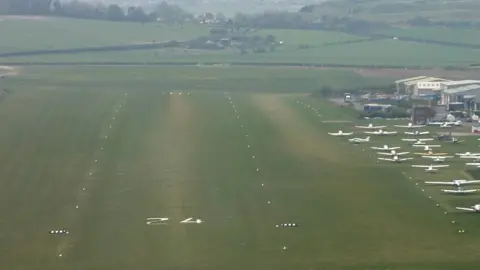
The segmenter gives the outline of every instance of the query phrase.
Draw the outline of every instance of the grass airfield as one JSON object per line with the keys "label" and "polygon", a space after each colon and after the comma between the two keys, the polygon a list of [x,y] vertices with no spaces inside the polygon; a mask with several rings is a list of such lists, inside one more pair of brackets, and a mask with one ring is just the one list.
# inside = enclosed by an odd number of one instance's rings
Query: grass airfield
{"label": "grass airfield", "polygon": [[[187,68],[177,77],[152,76],[155,69],[136,69],[130,78],[119,72],[117,82],[113,73],[78,70],[74,77],[53,79],[47,73],[31,70],[7,83],[15,92],[0,103],[0,118],[3,124],[0,134],[0,192],[2,217],[0,221],[0,261],[11,269],[308,269],[471,269],[479,265],[477,249],[480,234],[476,229],[480,223],[477,216],[449,211],[459,203],[474,204],[478,196],[458,197],[439,194],[440,187],[419,188],[414,184],[424,180],[462,178],[463,162],[430,177],[420,169],[411,169],[408,165],[376,163],[375,156],[364,145],[352,146],[345,139],[326,135],[330,130],[352,129],[352,123],[321,123],[326,120],[351,120],[351,113],[323,101],[314,101],[299,93],[266,93],[258,90],[242,91],[240,78],[230,78],[232,92],[219,76],[216,82],[186,82]],[[145,224],[148,217],[169,217],[167,224],[154,226]],[[468,151],[478,142],[466,137],[468,143],[443,150]],[[67,236],[55,236],[47,233],[54,228],[67,228],[71,233]],[[245,87],[253,87],[254,75],[244,72]],[[299,227],[277,228],[280,223],[297,223]],[[393,143],[396,139],[380,138],[378,144]],[[304,107],[296,101],[308,102],[316,111]],[[203,223],[180,223],[190,217]],[[467,231],[463,235],[457,232],[460,227]]]}

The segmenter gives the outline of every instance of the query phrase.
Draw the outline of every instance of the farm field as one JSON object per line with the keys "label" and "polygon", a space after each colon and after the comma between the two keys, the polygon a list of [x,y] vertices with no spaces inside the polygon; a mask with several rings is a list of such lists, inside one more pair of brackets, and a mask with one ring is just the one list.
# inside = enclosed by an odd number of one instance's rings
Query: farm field
{"label": "farm field", "polygon": [[42,17],[0,16],[0,35],[4,37],[0,43],[0,53],[39,50],[45,50],[62,49],[135,44],[150,43],[153,41],[159,42],[163,42],[171,40],[184,40],[207,34],[210,28],[199,25],[190,24],[186,24],[182,27],[151,23],[142,25],[141,23],[125,22],[114,22],[91,20],[57,18],[55,17]]}
{"label": "farm field", "polygon": [[480,45],[480,31],[476,30],[468,29],[457,29],[438,27],[423,27],[401,28],[393,28],[393,27],[380,30],[375,33],[389,35],[399,37],[405,37],[428,40],[434,41],[458,43],[470,45]]}
{"label": "farm field", "polygon": [[468,49],[395,40],[378,40],[364,42],[326,46],[320,45],[316,46],[312,43],[309,49],[298,49],[298,43],[288,43],[284,46],[278,47],[275,52],[259,54],[251,53],[241,55],[238,49],[228,49],[219,51],[172,49],[146,50],[115,52],[100,52],[68,54],[27,56],[21,57],[6,57],[0,58],[0,63],[31,63],[60,62],[92,63],[113,62],[122,63],[126,62],[143,64],[144,63],[166,62],[191,63],[233,63],[238,62],[247,63],[251,62],[260,63],[283,63],[364,66],[413,67],[422,67],[429,68],[433,67],[466,66],[480,62],[480,58],[477,49]]}
{"label": "farm field", "polygon": [[[428,177],[401,164],[377,164],[364,145],[352,146],[342,139],[326,135],[337,128],[351,129],[352,123],[322,123],[326,121],[351,119],[351,113],[325,102],[310,99],[298,88],[296,92],[284,81],[275,81],[280,71],[293,78],[298,69],[258,69],[140,68],[82,68],[33,68],[21,70],[20,76],[8,78],[7,85],[14,92],[0,103],[0,140],[0,201],[2,218],[0,224],[0,261],[10,269],[283,269],[356,269],[375,268],[415,269],[471,269],[479,264],[477,250],[480,220],[474,215],[451,212],[454,205],[474,203],[477,195],[456,199],[438,193],[438,187],[428,187],[423,193],[414,183]],[[325,70],[316,70],[319,79],[348,84],[353,73]],[[440,172],[439,178],[462,177],[462,167],[458,164],[450,171]],[[169,218],[163,225],[146,225],[148,217]],[[69,229],[69,235],[57,236],[48,232],[57,229]],[[467,144],[458,146],[458,151],[464,151],[476,143],[470,137]],[[282,223],[296,223],[296,227],[275,227]],[[394,139],[383,138],[377,143],[388,143]],[[190,218],[200,223],[180,223]],[[467,231],[463,234],[457,233],[460,227]]]}

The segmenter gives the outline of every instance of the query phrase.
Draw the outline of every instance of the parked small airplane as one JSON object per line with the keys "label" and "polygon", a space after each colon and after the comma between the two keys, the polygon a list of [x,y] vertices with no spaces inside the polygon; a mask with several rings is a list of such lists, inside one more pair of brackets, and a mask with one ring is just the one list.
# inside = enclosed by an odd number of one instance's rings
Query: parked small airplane
{"label": "parked small airplane", "polygon": [[480,168],[480,163],[467,163],[464,165],[469,166],[477,166],[475,167]]}
{"label": "parked small airplane", "polygon": [[367,129],[381,129],[386,127],[388,126],[373,126],[373,124],[371,123],[366,126],[361,126],[357,125],[355,126],[356,128]]}
{"label": "parked small airplane", "polygon": [[430,133],[429,131],[425,131],[421,132],[417,130],[418,131],[410,132],[404,132],[404,134],[417,136],[420,135],[425,135]]}
{"label": "parked small airplane", "polygon": [[449,167],[449,165],[412,165],[412,167],[421,168],[425,168],[425,172],[434,173],[438,171],[438,169],[436,168]]}
{"label": "parked small airplane", "polygon": [[402,141],[412,142],[414,146],[415,145],[424,145],[426,141],[431,141],[434,139],[432,138],[420,138],[416,139],[410,138],[402,138]]}
{"label": "parked small airplane", "polygon": [[453,156],[435,156],[431,155],[433,156],[422,156],[422,158],[427,158],[432,160],[433,162],[438,163],[442,163],[448,158],[453,158]]}
{"label": "parked small airplane", "polygon": [[464,140],[459,140],[459,139],[455,137],[451,137],[451,139],[449,140],[444,141],[447,142],[455,144],[461,143],[466,141]]}
{"label": "parked small airplane", "polygon": [[393,150],[399,149],[402,147],[389,147],[388,145],[384,145],[381,147],[371,147],[371,149],[378,150],[386,150],[384,151]]}
{"label": "parked small airplane", "polygon": [[439,127],[442,128],[453,128],[454,124],[453,126],[453,123],[447,122],[442,123]]}
{"label": "parked small airplane", "polygon": [[447,185],[459,187],[463,185],[473,184],[477,184],[480,183],[480,180],[454,180],[450,181],[428,181],[424,182],[427,184],[440,185]]}
{"label": "parked small airplane", "polygon": [[369,142],[370,140],[370,136],[365,137],[367,138],[352,138],[347,140],[352,143],[357,144],[365,142]]}
{"label": "parked small airplane", "polygon": [[427,126],[425,125],[415,125],[411,123],[406,124],[408,125],[394,125],[395,127],[406,128],[410,128],[408,129],[415,128],[421,128]]}
{"label": "parked small airplane", "polygon": [[410,160],[414,159],[410,157],[408,158],[400,158],[396,155],[391,158],[377,158],[377,159],[386,161],[395,162],[401,162],[409,160]]}
{"label": "parked small airplane", "polygon": [[330,132],[327,134],[334,136],[349,136],[353,135],[353,132],[347,133],[346,133],[341,130],[339,130],[339,131],[335,133],[335,132],[330,133]]}
{"label": "parked small airplane", "polygon": [[409,154],[409,152],[397,152],[394,150],[389,151],[391,152],[377,152],[377,154],[382,155],[393,156],[397,156]]}
{"label": "parked small airplane", "polygon": [[474,161],[475,162],[480,162],[480,156],[460,156],[460,158],[466,159],[470,159]]}
{"label": "parked small airplane", "polygon": [[363,133],[374,135],[393,135],[398,133],[395,131],[385,131],[381,129],[374,131],[366,131]]}
{"label": "parked small airplane", "polygon": [[466,152],[464,153],[455,153],[455,155],[460,156],[480,156],[480,153]]}
{"label": "parked small airplane", "polygon": [[413,154],[417,155],[428,156],[440,156],[445,155],[448,153],[433,152],[433,150],[431,149],[424,152],[416,152]]}
{"label": "parked small airplane", "polygon": [[465,211],[474,212],[478,212],[476,213],[480,212],[480,204],[478,204],[468,207],[456,207],[456,209]]}
{"label": "parked small airplane", "polygon": [[461,194],[461,195],[465,194],[469,194],[474,193],[480,191],[477,189],[464,189],[461,187],[460,187],[455,190],[444,189],[440,190],[445,193],[456,194]]}

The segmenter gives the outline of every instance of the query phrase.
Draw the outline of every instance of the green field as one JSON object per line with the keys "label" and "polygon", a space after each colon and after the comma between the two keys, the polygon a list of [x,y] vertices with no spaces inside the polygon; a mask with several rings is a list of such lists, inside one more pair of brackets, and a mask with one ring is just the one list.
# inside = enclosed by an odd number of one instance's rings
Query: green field
{"label": "green field", "polygon": [[399,37],[404,37],[434,41],[446,42],[459,43],[469,45],[480,45],[480,31],[471,29],[457,29],[437,27],[422,27],[400,28],[392,28],[394,27],[380,30],[375,33],[389,35]]}
{"label": "green field", "polygon": [[229,49],[217,51],[201,50],[168,49],[113,52],[96,52],[69,54],[46,55],[0,58],[0,63],[26,63],[65,62],[92,63],[111,62],[150,63],[156,62],[203,63],[231,63],[240,62],[247,63],[251,62],[262,63],[284,63],[362,66],[418,67],[429,67],[466,66],[480,62],[479,49],[470,49],[450,47],[432,44],[426,44],[394,40],[380,40],[365,42],[327,46],[313,46],[307,49],[299,49],[297,44],[292,44],[279,47],[275,52],[260,54],[250,53],[242,56],[238,49]]}
{"label": "green field", "polygon": [[[344,71],[252,68],[150,68],[138,67],[84,68],[34,68],[21,70],[20,76],[8,78],[5,85],[14,92],[0,103],[0,140],[0,194],[2,217],[0,221],[0,262],[9,269],[353,269],[475,269],[479,265],[477,244],[480,238],[478,216],[451,212],[453,206],[475,203],[478,195],[459,198],[438,194],[439,187],[417,188],[414,182],[438,178],[399,164],[377,164],[367,147],[351,145],[326,133],[341,128],[352,130],[352,124],[321,123],[327,120],[352,119],[351,111],[333,106],[328,102],[309,99],[300,88],[293,89],[295,77],[308,88],[326,80],[333,85],[352,84],[359,79],[354,73]],[[442,179],[465,177],[462,166],[456,161],[454,166],[437,176]],[[146,217],[169,217],[166,225],[145,225]],[[56,228],[70,230],[69,236],[54,236],[47,232]],[[475,142],[470,138],[467,145],[442,150],[467,151]],[[184,224],[179,222],[190,217],[203,220],[201,224]],[[295,228],[275,228],[279,223],[298,223]],[[376,139],[377,144],[390,143],[394,139]],[[458,228],[466,229],[466,234],[458,234]],[[318,113],[304,106],[302,102],[316,109]]]}
{"label": "green field", "polygon": [[4,53],[9,52],[15,52],[35,50],[46,50],[79,48],[101,46],[109,46],[135,44],[151,43],[152,41],[161,42],[172,40],[177,40],[182,41],[208,34],[210,28],[199,25],[189,24],[182,26],[174,26],[157,23],[149,23],[145,24],[129,22],[116,22],[89,20],[48,17],[37,19],[12,19],[0,17],[0,36],[9,38],[3,38],[0,42],[0,52]]}

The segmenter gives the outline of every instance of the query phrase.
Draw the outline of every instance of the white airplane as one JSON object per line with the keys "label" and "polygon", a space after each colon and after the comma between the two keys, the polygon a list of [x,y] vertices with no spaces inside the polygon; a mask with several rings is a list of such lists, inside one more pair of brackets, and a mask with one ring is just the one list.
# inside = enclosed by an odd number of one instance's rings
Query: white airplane
{"label": "white airplane", "polygon": [[438,171],[438,169],[436,168],[449,167],[449,165],[412,165],[412,167],[421,168],[425,168],[425,172],[434,173]]}
{"label": "white airplane", "polygon": [[453,124],[449,122],[445,122],[443,123],[438,127],[443,128],[453,128]]}
{"label": "white airplane", "polygon": [[456,194],[469,194],[474,193],[480,191],[477,189],[464,189],[460,187],[459,188],[455,190],[444,189],[440,190],[445,193]]}
{"label": "white airplane", "polygon": [[417,138],[419,139],[402,138],[402,142],[403,141],[413,142],[413,145],[424,145],[426,141],[431,141],[434,139],[432,138]]}
{"label": "white airplane", "polygon": [[366,126],[355,126],[356,128],[367,129],[381,129],[387,127],[385,126],[373,126],[373,124],[371,123]]}
{"label": "white airplane", "polygon": [[395,127],[406,128],[412,129],[413,128],[421,128],[427,126],[425,125],[415,125],[411,123],[406,124],[408,125],[394,125]]}
{"label": "white airplane", "polygon": [[363,133],[374,135],[393,135],[398,133],[395,131],[385,131],[381,129],[374,131],[366,131]]}
{"label": "white airplane", "polygon": [[428,181],[424,182],[427,184],[440,185],[447,185],[459,187],[463,185],[471,184],[475,184],[480,183],[480,180],[454,180],[450,181]]}
{"label": "white airplane", "polygon": [[434,150],[431,148],[437,147],[441,147],[441,145],[411,145],[414,147],[423,147],[423,150],[426,151],[430,151]]}
{"label": "white airplane", "polygon": [[438,163],[442,163],[448,158],[453,158],[453,156],[422,156],[422,158],[427,158],[432,160],[433,162]]}
{"label": "white airplane", "polygon": [[467,163],[464,165],[471,166],[477,166],[475,167],[480,168],[480,163]]}
{"label": "white airplane", "polygon": [[354,138],[348,139],[348,141],[353,143],[356,144],[365,142],[369,142],[370,140],[370,136],[365,137],[367,138]]}
{"label": "white airplane", "polygon": [[455,153],[455,155],[462,156],[479,156],[480,154],[480,153],[466,152],[464,153]]}
{"label": "white airplane", "polygon": [[371,147],[371,149],[378,150],[384,150],[386,151],[399,149],[402,147],[390,147],[387,145],[383,145],[383,147]]}
{"label": "white airplane", "polygon": [[424,135],[429,134],[429,131],[425,131],[421,132],[419,131],[415,131],[413,132],[404,132],[404,134],[417,136],[420,135]]}
{"label": "white airplane", "polygon": [[456,209],[465,211],[474,212],[480,212],[480,204],[478,204],[468,207],[456,207]]}
{"label": "white airplane", "polygon": [[401,162],[409,160],[410,160],[414,159],[410,157],[411,158],[400,158],[396,155],[391,158],[377,158],[377,159],[386,161],[395,162]]}
{"label": "white airplane", "polygon": [[327,134],[334,136],[349,136],[353,135],[353,132],[348,133],[344,132],[341,130],[337,131],[339,132],[333,133],[334,132],[330,133],[330,132]]}
{"label": "white airplane", "polygon": [[480,162],[480,156],[460,156],[460,158],[467,159],[471,159],[475,162]]}
{"label": "white airplane", "polygon": [[427,125],[434,125],[439,126],[443,124],[445,122],[437,121],[431,121],[433,122],[428,122]]}
{"label": "white airplane", "polygon": [[392,156],[396,156],[405,155],[409,153],[410,152],[398,152],[398,153],[394,150],[389,151],[391,152],[377,152],[377,154],[382,155]]}

